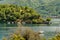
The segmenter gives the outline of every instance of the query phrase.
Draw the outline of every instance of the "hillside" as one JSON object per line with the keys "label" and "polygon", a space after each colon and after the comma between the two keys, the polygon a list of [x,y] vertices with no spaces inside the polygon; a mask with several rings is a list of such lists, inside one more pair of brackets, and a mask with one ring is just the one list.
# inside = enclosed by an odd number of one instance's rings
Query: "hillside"
{"label": "hillside", "polygon": [[[4,4],[9,4],[7,3],[12,4],[14,4],[22,6],[26,6],[31,7],[38,11],[41,15],[48,16],[46,15],[51,16],[60,16],[60,0],[49,0],[51,1],[47,0],[4,0],[0,2],[0,3]],[[7,1],[7,2],[6,3],[6,1]],[[5,3],[3,3],[3,2],[4,2]]]}

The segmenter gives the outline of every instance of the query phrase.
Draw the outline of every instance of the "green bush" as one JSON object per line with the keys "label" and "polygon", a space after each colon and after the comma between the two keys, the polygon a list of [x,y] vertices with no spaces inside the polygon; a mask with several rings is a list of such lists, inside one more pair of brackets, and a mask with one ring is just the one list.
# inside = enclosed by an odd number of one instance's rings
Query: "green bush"
{"label": "green bush", "polygon": [[51,18],[47,18],[46,21],[49,21],[47,22],[51,21]]}
{"label": "green bush", "polygon": [[[8,5],[0,5],[0,22],[1,20],[4,21],[2,20],[11,21],[16,21],[18,19],[22,19],[24,21],[31,20],[33,22],[38,23],[42,23],[44,19],[40,18],[41,17],[39,13],[38,13],[33,9],[29,7],[25,7],[14,5],[6,4]],[[48,18],[47,17],[46,21],[50,21],[52,19]],[[39,19],[41,20],[38,20]]]}

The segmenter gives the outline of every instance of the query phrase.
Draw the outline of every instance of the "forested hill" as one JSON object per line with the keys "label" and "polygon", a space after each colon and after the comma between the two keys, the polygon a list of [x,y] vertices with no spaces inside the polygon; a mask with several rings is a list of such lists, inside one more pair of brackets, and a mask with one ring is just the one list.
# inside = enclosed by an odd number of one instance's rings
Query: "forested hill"
{"label": "forested hill", "polygon": [[40,13],[45,16],[47,15],[50,16],[60,16],[60,0],[1,0],[0,3],[3,4],[8,4],[8,3],[10,4],[14,4],[22,6],[26,6],[31,7],[35,9]]}
{"label": "forested hill", "polygon": [[45,5],[54,1],[55,0],[49,0],[51,1],[47,0],[0,0],[0,3],[3,4],[9,4],[7,3],[11,4],[15,4],[23,6],[29,6],[35,8],[41,5]]}

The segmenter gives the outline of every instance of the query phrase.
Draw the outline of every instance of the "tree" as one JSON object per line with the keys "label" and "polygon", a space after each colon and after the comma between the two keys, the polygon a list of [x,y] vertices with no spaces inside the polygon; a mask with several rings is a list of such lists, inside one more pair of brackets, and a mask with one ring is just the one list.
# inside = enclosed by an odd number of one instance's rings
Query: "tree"
{"label": "tree", "polygon": [[49,21],[47,22],[51,21],[51,18],[47,18],[46,21]]}
{"label": "tree", "polygon": [[[6,5],[0,5],[0,22],[2,19],[2,21],[6,20],[4,21],[16,21],[18,19],[23,19],[23,21],[25,21],[29,20],[32,22],[38,23],[38,22],[42,23],[44,19],[43,18],[39,18],[41,17],[40,14],[38,14],[35,10],[31,8],[26,6],[27,7],[15,5],[8,4]],[[45,20],[49,22],[49,21],[52,19],[48,18]],[[41,20],[37,21],[39,20],[37,19],[43,19]],[[30,22],[28,21],[28,23]],[[34,19],[35,19],[35,20],[34,21]]]}
{"label": "tree", "polygon": [[26,40],[19,34],[14,34],[9,36],[11,37],[7,40]]}
{"label": "tree", "polygon": [[[23,38],[24,36],[25,40],[42,40],[42,39],[39,38],[41,38],[38,33],[33,31],[32,29],[28,28],[27,28],[24,33]],[[43,40],[44,40],[45,40],[44,37]]]}

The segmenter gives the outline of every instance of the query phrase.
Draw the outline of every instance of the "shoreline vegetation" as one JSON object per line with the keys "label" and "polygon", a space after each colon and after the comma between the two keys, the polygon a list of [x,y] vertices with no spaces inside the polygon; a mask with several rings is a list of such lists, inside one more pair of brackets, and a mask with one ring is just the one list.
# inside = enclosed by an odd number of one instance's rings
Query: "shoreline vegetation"
{"label": "shoreline vegetation", "polygon": [[[44,31],[39,31],[37,32],[28,27],[27,28],[24,28],[24,27],[17,27],[17,30],[15,30],[14,32],[12,32],[12,34],[7,35],[7,37],[4,36],[2,39],[2,40],[60,40],[60,33],[55,34],[53,37],[46,38],[46,36],[44,35]],[[25,29],[23,30],[23,29]],[[23,29],[22,28],[23,28]]]}
{"label": "shoreline vegetation", "polygon": [[27,24],[50,24],[51,18],[45,18],[47,19],[43,18],[42,17],[38,12],[37,12],[33,9],[29,7],[25,6],[26,7],[14,5],[7,4],[1,5],[0,3],[0,23],[6,23],[10,24],[11,23],[12,24],[18,22],[17,20],[21,20],[21,22],[25,22]]}
{"label": "shoreline vegetation", "polygon": [[58,34],[48,39],[49,40],[60,40],[60,33],[58,33]]}
{"label": "shoreline vegetation", "polygon": [[42,32],[40,33],[41,32],[36,32],[29,28],[26,28],[25,30],[25,27],[23,31],[21,27],[20,29],[18,26],[18,29],[10,35],[9,36],[5,38],[4,36],[2,39],[3,40],[46,40],[44,36],[45,35],[41,36],[43,33]]}

